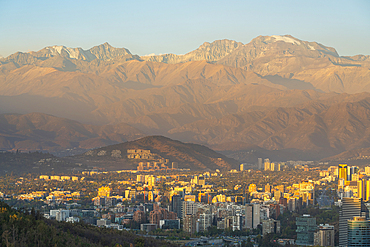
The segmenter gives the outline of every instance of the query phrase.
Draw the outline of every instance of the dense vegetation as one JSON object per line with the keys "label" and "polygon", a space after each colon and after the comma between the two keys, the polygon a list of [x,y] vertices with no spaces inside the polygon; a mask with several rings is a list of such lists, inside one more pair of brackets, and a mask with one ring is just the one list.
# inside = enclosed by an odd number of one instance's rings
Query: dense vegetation
{"label": "dense vegetation", "polygon": [[0,201],[0,246],[170,246],[170,243],[150,238],[144,238],[127,231],[120,231],[112,229],[100,228],[82,223],[73,224],[64,222],[59,222],[43,218],[39,213],[34,210],[30,212],[23,210],[15,210],[5,203]]}
{"label": "dense vegetation", "polygon": [[310,206],[311,207],[303,208],[297,212],[291,212],[287,210],[283,214],[279,215],[278,220],[282,221],[281,222],[281,231],[280,238],[296,238],[296,218],[301,216],[304,214],[308,214],[316,218],[316,222],[319,226],[319,224],[327,224],[335,226],[335,243],[339,244],[338,243],[339,239],[339,231],[338,233],[339,225],[339,207],[334,206],[330,209],[325,210]]}

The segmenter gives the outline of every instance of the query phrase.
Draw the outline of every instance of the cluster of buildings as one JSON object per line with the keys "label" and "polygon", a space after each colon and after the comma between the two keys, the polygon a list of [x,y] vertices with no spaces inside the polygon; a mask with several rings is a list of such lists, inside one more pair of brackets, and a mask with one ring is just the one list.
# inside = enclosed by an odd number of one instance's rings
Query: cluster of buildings
{"label": "cluster of buildings", "polygon": [[[339,219],[339,246],[370,246],[370,221],[369,214],[370,204],[368,202],[370,198],[370,181],[367,179],[370,174],[370,167],[365,167],[362,171],[356,166],[349,166],[346,164],[341,164],[329,167],[327,171],[320,171],[320,176],[331,178],[333,175],[338,181],[338,188],[337,192],[340,199],[336,204],[340,206]],[[334,246],[334,237],[335,231],[334,226],[328,225],[316,225],[316,219],[308,215],[304,215],[296,219],[297,230],[297,235],[296,244],[304,246]]]}
{"label": "cluster of buildings", "polygon": [[59,190],[54,190],[56,191],[49,191],[51,192],[43,191],[36,191],[26,194],[21,194],[16,197],[19,200],[25,200],[29,201],[34,200],[42,200],[47,204],[51,206],[54,205],[52,206],[58,205],[71,200],[80,198],[80,192],[75,192]]}
{"label": "cluster of buildings", "polygon": [[[211,227],[224,230],[228,229],[232,231],[262,229],[262,234],[280,233],[280,227],[279,215],[287,211],[294,211],[308,205],[319,204],[320,208],[329,207],[335,202],[323,194],[316,196],[315,191],[316,186],[331,182],[338,181],[338,195],[340,199],[336,204],[341,206],[339,220],[339,236],[340,246],[357,246],[362,241],[370,241],[370,225],[369,212],[370,204],[364,203],[370,199],[370,166],[361,171],[358,167],[344,164],[329,167],[326,171],[319,170],[320,180],[306,180],[299,183],[287,184],[264,184],[262,187],[252,183],[246,184],[242,181],[234,186],[233,192],[223,187],[215,188],[210,178],[224,176],[218,171],[213,173],[205,172],[191,175],[185,174],[152,175],[145,172],[169,164],[169,160],[159,160],[164,163],[148,162],[140,162],[136,176],[136,180],[121,181],[125,189],[112,195],[111,187],[106,186],[100,187],[97,192],[97,196],[93,198],[94,209],[71,208],[52,210],[45,216],[62,221],[76,222],[82,220],[91,224],[119,229],[134,223],[136,227],[148,232],[157,229],[181,229],[191,234],[198,232],[204,232]],[[317,226],[315,218],[309,215],[304,215],[296,219],[297,231],[296,245],[307,245],[334,246],[334,226],[326,224]],[[68,201],[80,196],[79,192],[57,190],[52,192],[40,191],[17,196],[21,200],[43,199],[50,205]],[[285,164],[258,159],[260,170],[279,171]],[[76,176],[54,176],[40,175],[39,180],[77,181],[83,179]],[[129,155],[146,155],[150,154],[149,150],[131,150]],[[244,175],[251,170],[246,171],[243,163],[239,169]],[[297,169],[316,169],[298,165]],[[131,202],[131,206],[123,205],[124,201]],[[172,167],[177,169],[177,164],[173,162]]]}
{"label": "cluster of buildings", "polygon": [[361,198],[367,201],[370,199],[370,167],[365,167],[364,171],[360,172],[359,167],[355,166],[349,166],[346,164],[339,164],[338,169],[338,191],[340,198],[347,197],[352,197]]}
{"label": "cluster of buildings", "polygon": [[357,166],[349,166],[346,164],[339,164],[337,169],[338,183],[338,195],[341,199],[338,201],[338,205],[341,207],[339,217],[339,246],[370,246],[370,223],[369,212],[370,204],[368,202],[370,198],[370,181],[368,177],[370,174],[370,167],[366,167],[362,172]]}
{"label": "cluster of buildings", "polygon": [[137,171],[147,171],[145,172],[151,171],[166,170],[171,169],[173,170],[178,169],[178,164],[179,163],[175,162],[170,163],[169,159],[166,159],[162,158],[158,155],[153,153],[152,154],[150,150],[138,149],[128,149],[127,152],[127,158],[130,159],[146,160],[150,160],[151,161],[143,162],[139,162],[137,167]]}
{"label": "cluster of buildings", "polygon": [[128,149],[127,152],[127,158],[130,159],[142,159],[151,160],[155,158],[155,156],[150,150],[136,149]]}
{"label": "cluster of buildings", "polygon": [[[79,177],[77,176],[66,176],[50,175],[52,176],[46,175],[40,175],[39,178],[40,180],[44,180],[48,181],[49,180],[66,181],[78,181],[79,179]],[[85,178],[83,177],[80,179],[82,180]]]}
{"label": "cluster of buildings", "polygon": [[172,162],[171,167],[169,167],[169,161],[167,158],[164,162],[158,161],[160,162],[153,162],[155,161],[149,162],[139,162],[138,166],[137,167],[137,171],[150,171],[163,170],[174,169],[178,169],[178,166],[177,162]]}
{"label": "cluster of buildings", "polygon": [[335,237],[335,233],[334,226],[326,224],[325,225],[321,224],[318,227],[316,223],[316,218],[312,217],[309,215],[305,215],[296,218],[297,234],[297,238],[295,244],[301,246],[336,246],[334,241]]}
{"label": "cluster of buildings", "polygon": [[[265,160],[264,158],[263,169],[263,170],[268,171],[280,171],[281,169],[281,163],[274,162],[270,162],[270,161],[267,157]],[[262,169],[262,158],[258,158],[258,166],[261,171]]]}

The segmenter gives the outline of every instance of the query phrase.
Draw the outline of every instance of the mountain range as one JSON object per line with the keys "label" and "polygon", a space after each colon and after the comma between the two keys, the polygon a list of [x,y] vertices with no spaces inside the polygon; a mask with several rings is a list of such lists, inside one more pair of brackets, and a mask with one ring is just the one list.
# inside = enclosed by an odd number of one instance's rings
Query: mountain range
{"label": "mountain range", "polygon": [[[370,55],[340,56],[335,49],[316,42],[303,41],[289,35],[258,36],[247,44],[226,39],[203,43],[199,48],[184,55],[169,54],[144,56],[133,55],[127,48],[115,48],[107,43],[86,50],[61,46],[50,46],[36,52],[16,53],[0,60],[0,100],[2,117],[0,129],[0,149],[51,150],[60,150],[73,147],[92,148],[134,139],[146,135],[158,134],[184,141],[202,144],[227,152],[250,153],[250,146],[273,152],[280,151],[287,154],[282,159],[294,153],[299,157],[321,159],[352,150],[370,147],[368,114],[370,98]],[[46,127],[33,123],[40,117],[50,120],[43,122]],[[59,126],[64,126],[66,133],[60,133]],[[18,125],[17,121],[24,121],[31,124]],[[57,128],[49,130],[48,121]]]}

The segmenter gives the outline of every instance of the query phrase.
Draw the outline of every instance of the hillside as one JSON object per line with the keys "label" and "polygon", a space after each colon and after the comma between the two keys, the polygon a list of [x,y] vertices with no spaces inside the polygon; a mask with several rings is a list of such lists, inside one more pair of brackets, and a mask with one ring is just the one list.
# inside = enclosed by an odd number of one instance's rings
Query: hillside
{"label": "hillside", "polygon": [[[141,161],[145,162],[149,160],[132,160],[127,159],[127,149],[140,149],[149,150],[159,158],[169,159],[172,162],[178,162],[179,168],[186,168],[194,170],[236,169],[239,163],[238,162],[212,150],[204,146],[190,143],[185,143],[161,136],[149,136],[137,140],[113,145],[108,146],[89,151],[79,156],[81,158],[85,158],[91,160],[97,160],[101,162],[110,161],[114,160],[121,163],[123,167],[126,163],[133,163],[136,165]],[[130,168],[136,170],[136,166]],[[115,154],[119,153],[118,158]]]}
{"label": "hillside", "polygon": [[70,174],[74,172],[81,171],[91,168],[87,165],[83,165],[72,160],[69,160],[65,158],[60,158],[48,153],[34,152],[23,152],[18,151],[14,152],[0,152],[0,176],[3,176],[12,174],[17,176],[23,176],[30,173],[43,174],[57,173],[58,174]]}
{"label": "hillside", "polygon": [[[343,98],[343,95],[335,97],[331,100],[309,103],[294,107],[281,107],[268,111],[255,111],[242,114],[234,114],[217,119],[202,120],[188,124],[176,129],[172,129],[170,133],[180,139],[184,139],[190,142],[202,142],[212,145],[237,142],[252,144],[268,150],[277,150],[281,151],[291,149],[296,151],[306,158],[316,159],[320,159],[338,154],[346,151],[363,147],[367,147],[370,140],[369,129],[370,99],[368,94],[361,94],[350,97]],[[223,149],[226,151],[239,151],[240,153],[241,148],[237,147],[232,150]]]}
{"label": "hillside", "polygon": [[152,238],[140,237],[127,231],[120,231],[113,229],[105,228],[101,228],[83,223],[74,223],[59,222],[55,220],[48,220],[42,217],[40,213],[33,210],[29,213],[24,210],[16,210],[0,200],[0,223],[2,226],[0,229],[0,245],[3,246],[92,246],[96,247],[105,246],[134,246],[175,246],[170,243]]}
{"label": "hillside", "polygon": [[68,149],[79,149],[84,150],[135,139],[143,136],[142,132],[126,124],[107,125],[102,126],[82,124],[76,121],[71,120],[40,113],[31,113],[26,115],[12,114],[4,114],[0,115],[0,149],[11,151],[19,150],[23,151],[45,151],[59,153]]}
{"label": "hillside", "polygon": [[370,159],[370,148],[358,148],[360,149],[355,149],[343,152],[334,156],[324,158],[323,160],[326,161],[328,160],[333,161],[337,161],[346,162],[355,160],[359,161],[363,161],[364,163],[368,164]]}

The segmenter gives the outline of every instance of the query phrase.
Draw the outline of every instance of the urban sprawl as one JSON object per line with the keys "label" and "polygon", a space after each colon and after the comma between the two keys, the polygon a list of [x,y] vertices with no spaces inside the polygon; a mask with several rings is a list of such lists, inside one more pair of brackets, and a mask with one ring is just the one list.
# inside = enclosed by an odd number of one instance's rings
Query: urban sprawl
{"label": "urban sprawl", "polygon": [[222,244],[226,241],[237,246],[242,238],[254,244],[258,239],[269,237],[269,241],[282,245],[355,246],[362,241],[370,242],[370,225],[368,205],[366,203],[370,197],[370,167],[361,168],[344,164],[330,166],[321,162],[320,167],[328,167],[324,171],[312,163],[303,161],[272,162],[268,159],[259,158],[255,169],[247,169],[250,164],[240,164],[240,170],[195,172],[178,168],[178,163],[165,160],[153,161],[155,155],[148,150],[128,150],[127,158],[139,160],[137,170],[111,171],[103,171],[96,169],[70,174],[57,174],[27,175],[20,177],[9,175],[1,178],[0,197],[15,208],[36,208],[47,218],[74,223],[83,222],[101,227],[114,228],[118,230],[134,230],[139,234],[164,237],[174,240],[187,240],[186,245]]}

